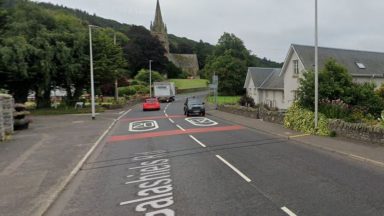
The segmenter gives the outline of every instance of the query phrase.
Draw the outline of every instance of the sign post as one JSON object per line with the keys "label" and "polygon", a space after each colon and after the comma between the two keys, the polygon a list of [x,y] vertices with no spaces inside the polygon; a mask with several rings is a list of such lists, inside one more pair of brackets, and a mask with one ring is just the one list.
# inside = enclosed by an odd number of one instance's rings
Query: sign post
{"label": "sign post", "polygon": [[215,108],[217,111],[218,107],[217,101],[218,91],[218,84],[219,80],[217,75],[215,73],[212,77],[212,85],[211,85],[214,92],[214,100]]}

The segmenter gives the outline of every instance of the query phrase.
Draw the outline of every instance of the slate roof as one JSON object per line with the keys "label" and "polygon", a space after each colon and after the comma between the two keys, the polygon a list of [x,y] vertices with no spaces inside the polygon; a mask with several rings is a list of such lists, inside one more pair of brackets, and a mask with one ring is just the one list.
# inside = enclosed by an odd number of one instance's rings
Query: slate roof
{"label": "slate roof", "polygon": [[283,90],[284,88],[284,80],[283,76],[279,76],[281,69],[279,68],[267,68],[253,67],[249,67],[248,69],[248,73],[252,78],[255,87],[259,89],[279,90]]}
{"label": "slate roof", "polygon": [[[384,53],[367,51],[351,50],[331,48],[319,47],[319,66],[321,70],[327,60],[331,58],[335,59],[338,63],[346,67],[349,73],[350,73],[354,76],[367,76],[378,75],[383,76],[384,72]],[[293,49],[295,50],[303,64],[306,70],[312,69],[314,66],[314,47],[302,45],[292,44]],[[366,67],[364,69],[359,68],[356,63],[361,63]]]}

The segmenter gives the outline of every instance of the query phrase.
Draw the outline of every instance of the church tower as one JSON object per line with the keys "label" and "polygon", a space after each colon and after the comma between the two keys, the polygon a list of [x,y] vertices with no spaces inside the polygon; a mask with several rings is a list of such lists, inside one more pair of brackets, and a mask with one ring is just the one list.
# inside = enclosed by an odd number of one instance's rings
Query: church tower
{"label": "church tower", "polygon": [[161,12],[159,0],[157,0],[157,4],[156,9],[155,19],[153,23],[151,21],[150,31],[151,29],[151,34],[157,37],[165,49],[166,50],[166,54],[169,54],[170,51],[168,38],[167,29],[166,25],[164,24]]}

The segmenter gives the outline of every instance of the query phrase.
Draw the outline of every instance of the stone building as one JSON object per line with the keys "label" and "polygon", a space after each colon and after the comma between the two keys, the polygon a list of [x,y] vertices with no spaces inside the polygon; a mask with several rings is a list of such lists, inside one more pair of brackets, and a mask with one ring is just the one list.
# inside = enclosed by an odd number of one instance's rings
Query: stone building
{"label": "stone building", "polygon": [[166,51],[165,55],[171,63],[180,68],[183,72],[187,73],[190,77],[195,78],[198,76],[199,67],[197,55],[195,54],[180,54],[170,53],[170,47],[167,30],[167,27],[164,22],[162,16],[159,0],[157,0],[155,19],[150,26],[151,34],[159,39]]}

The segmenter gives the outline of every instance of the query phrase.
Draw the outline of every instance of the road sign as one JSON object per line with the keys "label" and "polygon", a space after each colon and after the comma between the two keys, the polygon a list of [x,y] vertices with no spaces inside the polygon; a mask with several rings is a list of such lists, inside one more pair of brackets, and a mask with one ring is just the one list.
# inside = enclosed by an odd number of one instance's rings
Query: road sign
{"label": "road sign", "polygon": [[212,78],[212,83],[214,84],[218,84],[218,80],[219,80],[217,75],[213,75]]}
{"label": "road sign", "polygon": [[217,87],[217,84],[209,84],[209,88],[212,89],[217,89],[218,85]]}

